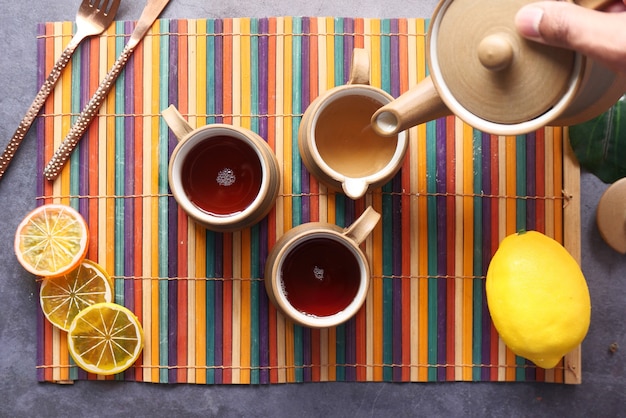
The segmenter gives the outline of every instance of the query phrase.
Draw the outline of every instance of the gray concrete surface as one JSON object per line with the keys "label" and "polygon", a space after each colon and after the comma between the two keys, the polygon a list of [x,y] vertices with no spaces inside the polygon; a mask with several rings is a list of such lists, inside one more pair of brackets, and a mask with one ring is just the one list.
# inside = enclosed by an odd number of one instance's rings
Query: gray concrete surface
{"label": "gray concrete surface", "polygon": [[[626,258],[610,250],[600,238],[594,223],[595,208],[605,185],[589,174],[582,175],[582,233],[583,269],[588,279],[593,304],[592,325],[583,346],[583,384],[578,386],[525,383],[449,383],[441,384],[337,383],[258,386],[212,386],[79,382],[71,387],[37,383],[35,373],[35,306],[38,301],[36,284],[15,260],[12,247],[14,231],[21,218],[35,206],[35,136],[31,131],[0,186],[0,368],[0,417],[97,417],[120,416],[144,417],[171,416],[298,416],[303,417],[359,416],[387,417],[394,416],[490,416],[507,417],[552,416],[572,417],[579,416],[615,417],[626,415]],[[47,1],[39,0],[24,1],[0,0],[0,147],[4,147],[36,93],[36,22],[73,20],[80,0]],[[435,0],[370,0],[348,1],[326,0],[263,0],[256,2],[237,0],[210,1],[202,0],[172,0],[162,17],[178,18],[253,17],[290,15],[307,16],[428,17],[434,12]],[[138,18],[144,2],[140,0],[123,0],[118,15],[119,20],[132,20]],[[615,342],[621,348],[611,355],[608,347]]]}

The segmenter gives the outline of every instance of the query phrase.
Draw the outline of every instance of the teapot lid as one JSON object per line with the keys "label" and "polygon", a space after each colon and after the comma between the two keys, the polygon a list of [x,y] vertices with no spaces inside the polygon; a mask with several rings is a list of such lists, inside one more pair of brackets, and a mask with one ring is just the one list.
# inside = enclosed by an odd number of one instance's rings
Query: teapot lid
{"label": "teapot lid", "polygon": [[526,40],[517,33],[514,23],[515,13],[531,0],[442,0],[436,9],[429,31],[428,61],[432,79],[444,103],[456,114],[474,126],[481,127],[481,123],[471,123],[473,118],[496,124],[519,124],[540,119],[552,120],[562,112],[576,93],[580,82],[583,65],[581,55],[565,49],[548,46]]}

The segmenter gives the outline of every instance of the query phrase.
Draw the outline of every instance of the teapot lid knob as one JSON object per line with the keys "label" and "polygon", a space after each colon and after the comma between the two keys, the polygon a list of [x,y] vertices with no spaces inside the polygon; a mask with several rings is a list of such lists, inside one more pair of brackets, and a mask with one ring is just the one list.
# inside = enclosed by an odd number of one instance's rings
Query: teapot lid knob
{"label": "teapot lid knob", "polygon": [[500,71],[509,67],[513,61],[514,55],[513,46],[508,36],[503,33],[498,33],[489,35],[482,39],[478,45],[477,48],[478,57],[482,65],[486,68],[493,71]]}

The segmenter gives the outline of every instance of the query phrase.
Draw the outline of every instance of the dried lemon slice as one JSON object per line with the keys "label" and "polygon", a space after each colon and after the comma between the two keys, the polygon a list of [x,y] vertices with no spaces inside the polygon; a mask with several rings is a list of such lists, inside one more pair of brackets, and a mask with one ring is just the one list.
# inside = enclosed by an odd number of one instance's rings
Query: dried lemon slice
{"label": "dried lemon slice", "polygon": [[131,367],[139,356],[143,347],[143,329],[138,319],[129,309],[114,303],[99,303],[88,307],[77,314],[70,326],[68,333],[68,347],[70,354],[78,366],[85,370],[96,374],[107,375],[119,373]]}
{"label": "dried lemon slice", "polygon": [[30,212],[18,226],[15,237],[14,248],[18,260],[26,270],[36,275],[48,278],[60,276],[74,269],[86,256],[88,240],[88,229],[84,218],[75,210],[69,206],[57,204],[47,204],[39,207]]}
{"label": "dried lemon slice", "polygon": [[91,260],[84,260],[78,267],[66,274],[56,278],[43,280],[40,290],[40,303],[44,314],[51,323],[61,329],[67,331],[74,317],[81,311],[87,307],[97,303],[112,302],[114,294],[114,286],[113,281],[103,268]]}

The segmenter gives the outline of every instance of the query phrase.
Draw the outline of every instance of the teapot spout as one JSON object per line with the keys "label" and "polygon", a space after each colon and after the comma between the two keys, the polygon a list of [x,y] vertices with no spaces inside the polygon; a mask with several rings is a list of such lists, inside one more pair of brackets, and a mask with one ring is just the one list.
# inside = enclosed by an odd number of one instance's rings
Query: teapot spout
{"label": "teapot spout", "polygon": [[393,101],[380,108],[372,117],[371,122],[373,128],[380,136],[392,136],[411,127],[452,114],[440,97],[435,87],[431,78],[428,77]]}

